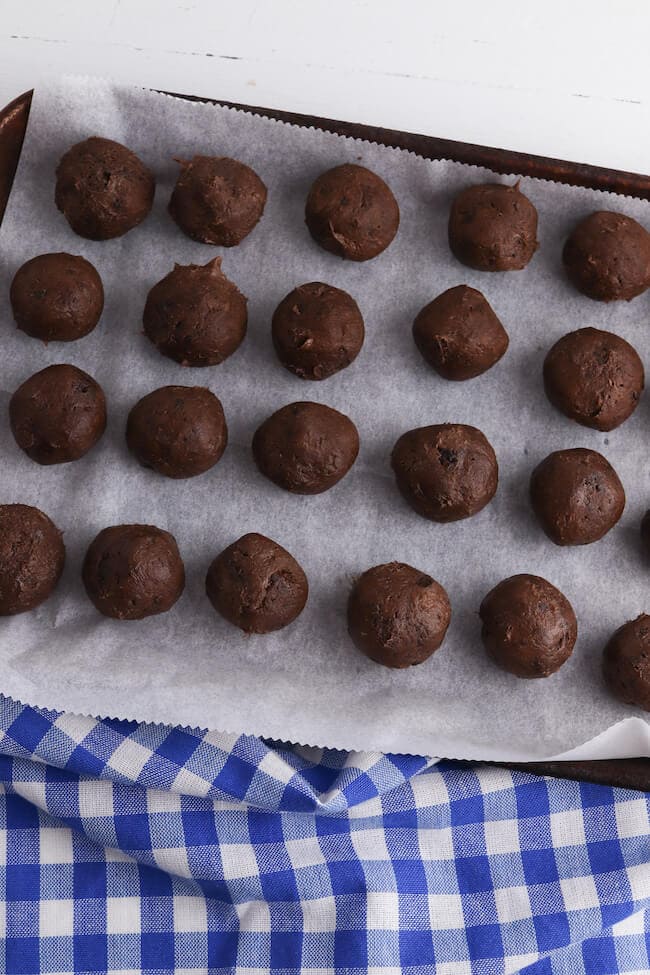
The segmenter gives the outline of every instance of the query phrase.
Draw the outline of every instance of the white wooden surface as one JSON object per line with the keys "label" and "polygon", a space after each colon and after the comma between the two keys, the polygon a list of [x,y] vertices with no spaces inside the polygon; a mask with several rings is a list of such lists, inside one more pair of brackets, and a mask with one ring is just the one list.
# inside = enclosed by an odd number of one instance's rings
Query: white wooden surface
{"label": "white wooden surface", "polygon": [[152,87],[365,122],[646,173],[650,172],[650,2],[642,0],[455,0],[193,0],[0,0],[0,103],[61,72],[91,73]]}

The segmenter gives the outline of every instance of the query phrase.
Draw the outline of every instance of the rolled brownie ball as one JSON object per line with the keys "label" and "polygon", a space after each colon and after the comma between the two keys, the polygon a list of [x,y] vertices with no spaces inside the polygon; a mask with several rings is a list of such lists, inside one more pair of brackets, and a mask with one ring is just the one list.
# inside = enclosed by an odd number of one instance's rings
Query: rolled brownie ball
{"label": "rolled brownie ball", "polygon": [[356,261],[365,261],[374,258],[387,248],[397,233],[400,217],[398,204],[388,185],[377,175],[364,167],[352,164],[345,164],[333,168],[320,175],[312,185],[306,202],[305,219],[311,236],[324,249],[344,258]]}
{"label": "rolled brownie ball", "polygon": [[121,236],[142,222],[151,210],[155,188],[154,176],[135,153],[119,143],[105,138],[92,137],[73,146],[61,158],[56,171],[55,202],[75,233],[85,238],[101,241]]}
{"label": "rolled brownie ball", "polygon": [[485,297],[481,292],[465,285],[459,285],[442,293],[420,311],[413,324],[413,336],[417,347],[424,358],[443,378],[451,380],[466,380],[479,376],[491,368],[506,352],[509,342],[507,333]]}
{"label": "rolled brownie ball", "polygon": [[183,266],[178,265],[151,289],[147,298],[143,316],[144,332],[162,354],[186,366],[203,367],[217,365],[234,353],[245,337],[247,328],[247,300],[221,270],[221,258],[215,258],[204,266],[194,265]]}
{"label": "rolled brownie ball", "polygon": [[348,366],[357,356],[363,344],[365,332],[363,318],[356,302],[347,292],[320,282],[313,282],[295,288],[279,304],[272,318],[272,335],[274,347],[279,360],[288,370],[302,379],[323,380]]}
{"label": "rolled brownie ball", "polygon": [[255,433],[252,446],[255,461],[261,473],[280,487],[292,493],[311,495],[329,490],[346,475],[356,460],[359,449],[359,438],[356,426],[347,416],[327,406],[311,402],[296,402],[281,408],[261,424]]}
{"label": "rolled brownie ball", "polygon": [[530,493],[533,509],[546,535],[558,546],[590,544],[602,538],[619,520],[624,510],[626,498],[623,486],[614,469],[600,453],[586,448],[574,448],[551,453],[536,467],[531,476]]}
{"label": "rolled brownie ball", "polygon": [[451,251],[460,262],[472,268],[483,271],[507,271],[524,269],[530,261],[538,247],[537,234],[538,217],[536,208],[520,190],[518,183],[513,186],[498,184],[483,184],[467,187],[456,196],[451,207],[448,226],[448,238]]}
{"label": "rolled brownie ball", "polygon": [[371,568],[361,575],[350,593],[347,610],[348,631],[357,648],[369,658],[387,667],[403,668],[422,663],[438,649],[443,641],[451,619],[451,605],[445,589],[429,575],[405,563],[393,562]]}
{"label": "rolled brownie ball", "polygon": [[21,504],[0,504],[0,616],[10,616],[34,609],[46,600],[54,590],[61,576],[65,561],[65,548],[61,533],[49,518],[37,508]]}
{"label": "rolled brownie ball", "polygon": [[483,509],[495,495],[498,482],[498,464],[493,448],[482,432],[474,427],[461,424],[440,424],[415,429],[401,435],[392,452],[391,461],[398,488],[409,505],[421,516],[437,522],[450,522],[470,517]]}
{"label": "rolled brownie ball", "polygon": [[174,537],[169,533],[154,526],[137,524],[112,526],[101,531],[89,546],[83,563],[82,578],[88,596],[98,611],[108,617],[120,620],[138,620],[168,611],[184,591],[185,579],[184,566]]}
{"label": "rolled brownie ball", "polygon": [[226,157],[213,157],[198,155],[187,161],[180,161],[181,171],[169,202],[169,212],[177,224],[186,235],[198,242],[220,246],[230,247],[238,245],[254,228],[262,216],[267,198],[267,188],[254,170],[240,161]]}
{"label": "rolled brownie ball", "polygon": [[503,580],[483,598],[479,612],[482,623],[482,640],[489,655],[501,668],[521,678],[545,678],[556,672],[571,655],[577,638],[577,623],[574,611],[569,601],[558,589],[545,579],[535,575],[521,574]]}
{"label": "rolled brownie ball", "polygon": [[11,398],[9,408],[11,429],[17,444],[31,459],[42,465],[50,465],[70,462],[81,458],[98,442],[106,428],[106,402],[102,388],[90,375],[72,365],[60,364],[47,367],[31,376],[15,392]]}
{"label": "rolled brownie ball", "polygon": [[104,293],[101,278],[93,265],[82,257],[65,253],[51,253],[37,256],[23,264],[14,277],[10,291],[10,298],[14,319],[18,327],[28,335],[46,342],[55,341],[74,341],[90,333],[96,326],[102,313],[104,304]]}
{"label": "rolled brownie ball", "polygon": [[625,703],[650,711],[650,616],[642,614],[635,619],[626,622],[612,635],[605,648],[603,658],[603,674],[606,685],[614,696]]}
{"label": "rolled brownie ball", "polygon": [[194,477],[207,471],[219,461],[227,445],[228,431],[221,402],[210,390],[200,387],[166,386],[155,390],[138,401],[129,413],[126,431],[126,438],[129,449],[142,465],[168,477],[178,479]]}
{"label": "rolled brownie ball", "polygon": [[644,387],[644,369],[640,357],[630,344],[615,334],[594,328],[585,328],[565,334],[551,349],[545,359],[543,373],[546,393],[551,403],[568,417],[584,426],[603,431],[609,431],[621,425],[636,409]]}
{"label": "rolled brownie ball", "polygon": [[289,552],[272,540],[260,534],[252,533],[245,535],[221,552],[210,565],[206,579],[206,592],[214,608],[227,620],[247,633],[263,634],[283,628],[296,619],[302,611],[308,598],[308,581],[302,568]]}
{"label": "rolled brownie ball", "polygon": [[595,300],[606,302],[618,300],[630,300],[645,291],[650,285],[650,234],[635,220],[620,213],[609,211],[597,211],[582,220],[571,233],[564,246],[562,258],[569,279],[580,292]]}

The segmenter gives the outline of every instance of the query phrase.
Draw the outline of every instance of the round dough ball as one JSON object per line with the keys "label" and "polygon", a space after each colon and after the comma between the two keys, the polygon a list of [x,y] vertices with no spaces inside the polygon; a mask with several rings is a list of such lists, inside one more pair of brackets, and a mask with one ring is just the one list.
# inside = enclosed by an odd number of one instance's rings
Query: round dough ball
{"label": "round dough ball", "polygon": [[577,623],[574,611],[569,601],[558,589],[545,579],[535,575],[519,574],[503,580],[485,596],[481,604],[479,614],[482,621],[482,640],[489,655],[503,669],[521,678],[545,678],[556,672],[571,655],[577,638]]}
{"label": "round dough ball", "polygon": [[185,366],[203,367],[217,365],[234,353],[245,337],[247,328],[247,300],[221,270],[221,258],[215,258],[204,266],[194,265],[183,266],[178,265],[151,289],[148,295],[143,316],[144,332],[162,354]]}
{"label": "round dough ball", "polygon": [[73,146],[61,158],[56,171],[55,203],[58,208],[65,216],[73,231],[84,238],[100,241],[122,236],[142,222],[151,210],[155,189],[154,176],[135,153],[119,143],[105,138],[92,137]]}
{"label": "round dough ball", "polygon": [[321,493],[331,488],[346,475],[356,460],[359,449],[359,438],[356,426],[347,416],[330,407],[312,402],[296,402],[281,408],[261,424],[255,433],[252,446],[255,461],[261,473],[280,487],[292,493],[311,495]]}
{"label": "round dough ball", "polygon": [[267,198],[267,188],[254,170],[240,161],[226,157],[213,157],[198,155],[187,161],[180,161],[181,170],[169,203],[169,212],[182,231],[189,237],[201,243],[230,247],[238,245],[254,228],[262,216]]}
{"label": "round dough ball", "polygon": [[605,647],[603,659],[603,674],[606,685],[614,696],[625,703],[650,711],[650,616],[641,613],[636,619],[626,622],[612,636]]}
{"label": "round dough ball", "polygon": [[302,379],[323,380],[348,366],[357,356],[363,344],[365,332],[363,318],[356,302],[347,292],[320,282],[313,282],[295,288],[279,304],[272,318],[272,337],[276,353],[283,366]]}
{"label": "round dough ball", "polygon": [[644,387],[644,367],[636,351],[627,341],[612,333],[594,328],[584,328],[566,334],[549,350],[544,363],[544,385],[549,400],[560,411],[583,426],[603,431],[609,431],[621,425],[636,409]]}
{"label": "round dough ball", "polygon": [[42,465],[50,465],[71,462],[83,457],[100,439],[106,428],[106,402],[102,388],[90,375],[70,364],[60,364],[47,367],[31,376],[14,392],[9,405],[10,424],[16,443],[33,460]]}
{"label": "round dough ball", "polygon": [[377,175],[364,167],[352,164],[345,164],[333,168],[320,175],[312,185],[306,202],[305,219],[311,236],[324,249],[344,258],[356,261],[367,261],[382,253],[393,240],[399,227],[400,215],[398,204],[388,185]]}
{"label": "round dough ball", "polygon": [[451,605],[445,589],[429,575],[405,563],[393,562],[371,568],[361,575],[350,593],[347,611],[348,631],[357,648],[369,658],[387,667],[403,668],[422,663],[438,649],[443,641],[451,619]]}
{"label": "round dough ball", "polygon": [[487,300],[480,291],[464,285],[459,285],[442,293],[420,311],[413,324],[413,336],[417,347],[424,358],[443,378],[451,380],[466,380],[479,376],[491,368],[506,352],[509,342],[507,333]]}
{"label": "round dough ball", "polygon": [[409,505],[421,516],[437,522],[451,522],[475,515],[489,503],[496,493],[498,482],[498,464],[493,448],[482,432],[471,426],[460,424],[442,424],[413,429],[402,435],[393,448],[391,462],[398,488]]}
{"label": "round dough ball", "polygon": [[565,243],[562,258],[569,279],[580,292],[595,300],[606,302],[617,300],[630,300],[645,291],[650,285],[650,234],[635,220],[620,213],[609,211],[597,211],[582,220],[574,229]]}
{"label": "round dough ball", "polygon": [[456,196],[451,207],[448,226],[448,238],[451,251],[460,262],[472,268],[483,271],[503,271],[520,270],[527,266],[538,247],[537,234],[538,215],[535,207],[519,189],[519,184],[512,186],[490,183],[467,187]]}
{"label": "round dough ball", "polygon": [[552,452],[536,467],[531,476],[530,492],[533,509],[546,535],[556,544],[561,546],[589,544],[602,538],[619,520],[624,510],[626,498],[623,486],[614,469],[600,453],[586,448],[574,448]]}
{"label": "round dough ball", "polygon": [[252,533],[245,535],[221,552],[210,565],[206,579],[206,592],[214,608],[227,620],[247,633],[263,634],[283,628],[295,620],[303,610],[308,597],[308,581],[302,568],[289,552],[272,540],[260,534]]}
{"label": "round dough ball", "polygon": [[102,313],[104,304],[104,293],[101,278],[93,265],[82,257],[65,253],[40,254],[20,267],[11,283],[10,296],[14,319],[18,327],[28,335],[46,342],[55,341],[74,341],[90,333],[96,326]]}
{"label": "round dough ball", "polygon": [[83,565],[82,578],[88,596],[98,611],[108,617],[120,620],[138,620],[168,611],[182,594],[185,584],[184,566],[174,537],[169,533],[154,526],[137,524],[112,526],[100,531],[88,548]]}
{"label": "round dough ball", "polygon": [[197,476],[212,468],[220,459],[227,445],[228,431],[221,402],[210,390],[201,387],[167,386],[155,390],[139,400],[129,413],[126,431],[126,438],[129,449],[143,466],[150,468],[167,477],[179,479]]}
{"label": "round dough ball", "polygon": [[54,590],[62,574],[65,561],[65,548],[61,533],[49,518],[39,509],[22,504],[0,504],[0,616],[14,615],[34,609],[46,600]]}

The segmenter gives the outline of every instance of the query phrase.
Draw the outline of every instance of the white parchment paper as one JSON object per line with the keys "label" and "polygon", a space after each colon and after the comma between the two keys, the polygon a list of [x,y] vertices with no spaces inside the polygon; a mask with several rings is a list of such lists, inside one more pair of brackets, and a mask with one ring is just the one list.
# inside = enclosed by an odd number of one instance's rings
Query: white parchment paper
{"label": "white parchment paper", "polygon": [[[616,208],[650,225],[649,203],[530,179],[521,186],[540,211],[540,250],[524,272],[485,275],[462,267],[449,253],[445,228],[451,197],[466,184],[500,177],[455,163],[426,161],[411,154],[223,109],[88,80],[68,79],[36,91],[18,174],[0,235],[1,369],[0,498],[39,505],[65,533],[68,566],[56,594],[36,612],[0,621],[0,690],[25,702],[79,712],[256,733],[309,744],[503,760],[539,759],[567,752],[578,758],[650,754],[650,733],[642,713],[614,702],[600,683],[600,656],[605,641],[617,625],[649,608],[650,573],[636,540],[640,517],[650,502],[648,455],[650,395],[622,428],[607,435],[581,428],[554,411],[544,397],[540,372],[546,349],[566,331],[588,325],[611,329],[631,341],[650,365],[650,295],[606,307],[577,294],[564,279],[560,259],[562,241],[576,220],[597,208]],[[190,242],[165,211],[178,168],[173,159],[196,153],[231,155],[253,165],[270,190],[262,222],[239,247],[223,251],[223,269],[249,298],[249,335],[235,356],[214,369],[186,369],[160,356],[140,331],[146,292],[177,263],[207,263],[220,249]],[[384,669],[360,656],[346,634],[345,605],[352,578],[369,566],[391,560],[403,560],[434,575],[450,593],[454,616],[446,641],[430,662],[403,672]],[[396,437],[411,427],[448,421],[474,424],[484,430],[499,456],[500,484],[496,498],[478,517],[439,526],[421,519],[399,498],[388,459]],[[152,522],[175,534],[186,564],[187,590],[170,613],[137,623],[112,622],[98,615],[83,592],[79,573],[85,549],[99,529],[120,522]],[[485,592],[516,571],[543,574],[569,596],[581,629],[573,656],[557,675],[545,680],[523,681],[498,670],[483,654],[477,610]],[[139,154],[157,175],[155,210],[140,227],[119,240],[97,243],[75,236],[53,203],[56,161],[71,144],[96,133],[123,142]],[[292,551],[308,573],[311,590],[307,608],[295,624],[273,636],[245,637],[215,614],[204,595],[204,573],[214,554],[248,530],[265,533]],[[53,362],[72,362],[94,375],[108,394],[109,426],[100,444],[80,462],[41,469],[16,448],[6,419],[9,396],[27,376]],[[290,496],[263,478],[253,464],[249,442],[255,429],[274,409],[298,399],[314,399],[350,414],[359,428],[362,447],[354,469],[336,488],[318,497]],[[231,444],[218,466],[198,479],[171,481],[140,468],[124,446],[126,414],[139,397],[162,384],[208,385],[224,403]],[[608,456],[624,482],[628,500],[622,521],[603,541],[587,547],[560,550],[547,540],[531,515],[527,491],[530,469],[551,450],[573,446],[593,447]],[[303,224],[304,201],[312,180],[327,167],[346,161],[361,162],[385,177],[398,198],[403,222],[389,250],[368,264],[346,263],[315,246]],[[346,289],[359,301],[367,326],[366,344],[354,365],[321,384],[301,381],[280,367],[271,348],[270,319],[276,304],[294,285],[318,279]],[[94,333],[76,343],[44,346],[14,328],[8,298],[11,277],[26,258],[56,249],[84,255],[97,266],[108,297],[101,323]],[[466,282],[484,292],[510,333],[510,350],[496,368],[466,384],[440,379],[421,359],[410,336],[415,313],[441,290]]]}

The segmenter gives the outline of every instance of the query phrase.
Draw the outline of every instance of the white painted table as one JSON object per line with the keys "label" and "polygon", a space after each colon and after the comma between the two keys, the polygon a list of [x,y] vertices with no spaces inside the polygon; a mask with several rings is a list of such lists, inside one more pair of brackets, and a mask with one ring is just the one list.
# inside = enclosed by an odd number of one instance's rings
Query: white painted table
{"label": "white painted table", "polygon": [[194,0],[0,0],[0,104],[53,75],[65,72],[89,73],[152,87],[368,123],[639,172],[650,173],[650,71],[648,64],[650,5],[646,0],[547,0],[543,3],[509,0],[449,2],[419,0]]}

